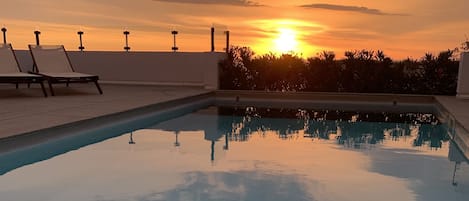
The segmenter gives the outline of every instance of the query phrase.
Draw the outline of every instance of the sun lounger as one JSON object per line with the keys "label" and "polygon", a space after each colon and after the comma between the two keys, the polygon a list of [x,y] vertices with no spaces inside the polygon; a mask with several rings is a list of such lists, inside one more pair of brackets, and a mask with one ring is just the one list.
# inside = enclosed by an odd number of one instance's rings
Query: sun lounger
{"label": "sun lounger", "polygon": [[22,72],[19,65],[15,54],[11,45],[12,44],[0,44],[0,83],[7,83],[16,84],[17,89],[19,83],[27,83],[28,85],[32,83],[39,83],[41,87],[45,97],[47,97],[47,94],[43,84],[43,77],[39,75],[35,75]]}
{"label": "sun lounger", "polygon": [[34,62],[34,68],[33,73],[43,76],[48,82],[50,90],[52,96],[54,96],[54,92],[52,84],[57,83],[66,83],[68,87],[69,83],[81,83],[94,82],[100,94],[103,93],[98,82],[100,76],[76,72],[73,68],[67,53],[63,45],[28,45]]}

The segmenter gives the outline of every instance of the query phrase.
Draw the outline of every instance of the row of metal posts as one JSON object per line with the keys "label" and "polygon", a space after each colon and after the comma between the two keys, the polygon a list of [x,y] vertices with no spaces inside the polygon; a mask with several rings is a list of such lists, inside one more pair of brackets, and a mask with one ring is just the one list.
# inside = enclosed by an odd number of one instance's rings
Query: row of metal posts
{"label": "row of metal posts", "polygon": [[[215,28],[211,26],[211,52],[215,52]],[[127,30],[126,29],[123,33],[125,36],[125,42],[124,51],[129,52],[131,48],[130,47],[128,43],[128,35],[131,33]],[[176,45],[176,36],[178,33],[178,31],[174,30],[170,32],[173,36],[173,46],[171,49],[175,52],[179,49]],[[76,33],[79,35],[79,39],[80,45],[78,48],[80,51],[84,51],[85,47],[83,45],[82,35],[85,33],[81,30]],[[226,47],[225,49],[227,53],[229,51],[230,41],[229,43],[230,37],[230,33],[229,31],[225,31],[226,39]],[[40,45],[40,40],[39,35],[42,33],[38,30],[34,31],[36,41],[36,45]],[[1,31],[3,32],[3,41],[5,45],[7,42],[6,34],[7,30],[6,27],[2,27]]]}

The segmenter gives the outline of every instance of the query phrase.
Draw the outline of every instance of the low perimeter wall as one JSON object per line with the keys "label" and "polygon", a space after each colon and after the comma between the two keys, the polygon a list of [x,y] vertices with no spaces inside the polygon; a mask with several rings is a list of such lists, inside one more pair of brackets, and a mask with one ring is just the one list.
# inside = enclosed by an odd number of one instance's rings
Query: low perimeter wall
{"label": "low perimeter wall", "polygon": [[[102,82],[115,83],[142,84],[176,85],[187,86],[202,86],[208,89],[218,89],[218,65],[219,61],[225,58],[227,54],[220,52],[120,52],[98,51],[87,51],[83,52],[75,51],[67,51],[75,71],[86,73],[99,75]],[[31,70],[33,63],[29,51],[21,50],[17,50],[16,54],[23,71]]]}

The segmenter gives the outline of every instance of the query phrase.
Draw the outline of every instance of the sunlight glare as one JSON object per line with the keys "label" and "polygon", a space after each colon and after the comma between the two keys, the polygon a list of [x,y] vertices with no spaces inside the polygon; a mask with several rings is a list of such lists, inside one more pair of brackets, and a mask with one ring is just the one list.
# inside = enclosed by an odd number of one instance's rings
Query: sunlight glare
{"label": "sunlight glare", "polygon": [[256,38],[253,46],[253,49],[259,54],[267,54],[271,53],[276,55],[287,54],[294,54],[301,57],[313,56],[322,47],[312,44],[314,37],[328,29],[327,27],[321,24],[312,22],[292,19],[264,19],[262,20],[257,20],[249,21],[250,26],[258,30],[255,34],[260,34],[260,37]]}
{"label": "sunlight glare", "polygon": [[278,35],[276,39],[274,40],[275,46],[275,50],[278,52],[283,53],[287,53],[296,51],[298,44],[296,33],[294,30],[287,28],[280,28],[278,31]]}

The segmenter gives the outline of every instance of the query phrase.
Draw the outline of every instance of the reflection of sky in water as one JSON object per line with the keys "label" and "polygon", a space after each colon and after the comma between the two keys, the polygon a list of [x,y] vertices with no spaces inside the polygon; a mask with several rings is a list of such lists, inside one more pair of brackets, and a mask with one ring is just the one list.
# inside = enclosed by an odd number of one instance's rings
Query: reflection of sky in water
{"label": "reflection of sky in water", "polygon": [[302,119],[281,120],[274,118],[224,116],[216,118],[209,109],[158,124],[150,128],[134,131],[131,139],[136,144],[129,144],[130,134],[114,138],[11,171],[0,177],[0,200],[90,200],[103,201],[112,200],[125,201],[142,200],[146,201],[175,200],[317,200],[325,201],[344,200],[469,200],[469,167],[466,161],[446,138],[435,134],[445,130],[431,124],[413,125],[402,123],[371,123],[352,121],[318,121],[314,119],[307,123]]}

